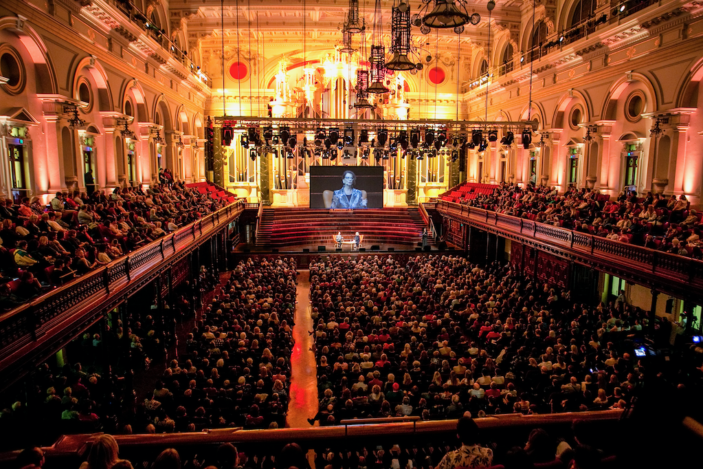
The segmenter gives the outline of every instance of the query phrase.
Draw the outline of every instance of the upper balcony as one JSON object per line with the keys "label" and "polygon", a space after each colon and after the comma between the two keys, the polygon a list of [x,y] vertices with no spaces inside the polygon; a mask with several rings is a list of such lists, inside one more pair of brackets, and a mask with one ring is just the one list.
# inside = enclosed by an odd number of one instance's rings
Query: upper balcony
{"label": "upper balcony", "polygon": [[[527,41],[530,48],[523,51],[514,51],[510,44],[505,45],[502,50],[493,52],[493,57],[499,58],[491,68],[484,59],[477,76],[466,85],[463,91],[472,93],[471,98],[475,97],[481,88],[501,86],[513,80],[524,80],[531,73],[536,74],[541,70],[557,64],[561,65],[578,58],[580,52],[605,40],[610,43],[609,38],[616,39],[634,26],[633,19],[637,26],[668,12],[674,16],[682,13],[681,8],[686,2],[678,0],[622,0],[616,3],[596,7],[596,0],[585,2],[589,11],[575,11],[570,28],[549,32],[545,19],[538,19],[533,28],[528,26],[528,30],[533,30],[532,37]],[[528,21],[533,20],[529,15]]]}

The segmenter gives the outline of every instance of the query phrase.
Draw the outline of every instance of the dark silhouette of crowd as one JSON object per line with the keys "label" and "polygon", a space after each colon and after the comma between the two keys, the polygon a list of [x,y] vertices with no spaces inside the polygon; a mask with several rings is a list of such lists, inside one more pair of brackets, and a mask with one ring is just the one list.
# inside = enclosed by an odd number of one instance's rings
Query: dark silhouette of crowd
{"label": "dark silhouette of crowd", "polygon": [[73,191],[57,192],[49,205],[42,204],[39,197],[25,198],[18,206],[11,198],[0,202],[0,260],[0,309],[10,309],[54,287],[59,286],[76,277],[108,264],[132,251],[223,207],[227,202],[208,193],[203,193],[180,182],[152,186],[144,190],[138,187],[116,188],[109,194],[102,190],[95,190],[89,196],[84,192]]}
{"label": "dark silhouette of crowd", "polygon": [[643,196],[639,196],[633,191],[622,191],[615,200],[594,190],[569,188],[562,195],[554,187],[530,185],[523,187],[513,184],[503,183],[489,193],[473,196],[472,192],[461,192],[464,196],[456,201],[463,204],[590,234],[621,242],[634,244],[661,251],[703,260],[701,245],[701,213],[691,208],[685,195],[667,197],[649,192]]}
{"label": "dark silhouette of crowd", "polygon": [[559,291],[518,274],[511,266],[494,263],[484,269],[459,256],[411,257],[407,259],[377,257],[339,258],[310,265],[316,355],[318,363],[319,411],[310,421],[320,420],[322,425],[333,425],[347,419],[372,417],[419,416],[422,420],[458,418],[468,411],[475,416],[511,413],[523,414],[625,408],[646,380],[645,366],[634,357],[631,340],[641,336],[648,323],[645,311],[622,302],[582,306],[571,301],[569,291]]}

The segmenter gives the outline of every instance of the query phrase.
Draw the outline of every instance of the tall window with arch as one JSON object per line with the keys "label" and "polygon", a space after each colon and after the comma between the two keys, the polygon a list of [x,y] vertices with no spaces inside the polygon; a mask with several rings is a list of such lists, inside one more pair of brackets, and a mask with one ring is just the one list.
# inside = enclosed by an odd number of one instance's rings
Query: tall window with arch
{"label": "tall window with arch", "polygon": [[542,55],[542,49],[543,45],[546,41],[548,30],[547,26],[544,22],[540,20],[536,25],[531,37],[529,54],[528,55],[528,60],[532,61],[540,59]]}
{"label": "tall window with arch", "polygon": [[513,47],[509,42],[503,52],[501,59],[501,68],[500,66],[501,75],[509,73],[513,71],[513,56],[514,52]]}

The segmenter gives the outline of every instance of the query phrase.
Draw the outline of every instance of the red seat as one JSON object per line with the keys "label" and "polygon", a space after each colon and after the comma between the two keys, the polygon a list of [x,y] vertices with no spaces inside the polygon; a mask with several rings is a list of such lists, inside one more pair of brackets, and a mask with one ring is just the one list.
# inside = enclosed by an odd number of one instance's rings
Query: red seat
{"label": "red seat", "polygon": [[8,286],[13,293],[17,292],[19,288],[20,282],[21,284],[20,280],[13,280],[7,283]]}

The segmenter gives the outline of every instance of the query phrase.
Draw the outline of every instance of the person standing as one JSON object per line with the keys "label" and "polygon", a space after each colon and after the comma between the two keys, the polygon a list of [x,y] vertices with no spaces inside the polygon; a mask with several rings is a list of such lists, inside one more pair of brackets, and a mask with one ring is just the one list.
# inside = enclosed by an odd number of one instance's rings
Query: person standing
{"label": "person standing", "polygon": [[354,238],[354,245],[356,249],[358,249],[360,245],[360,237],[359,232],[356,232]]}
{"label": "person standing", "polygon": [[423,228],[422,237],[422,246],[423,250],[427,245],[428,241],[428,235],[427,228]]}

